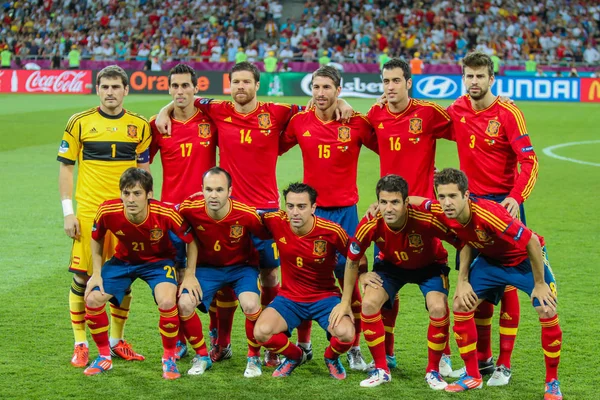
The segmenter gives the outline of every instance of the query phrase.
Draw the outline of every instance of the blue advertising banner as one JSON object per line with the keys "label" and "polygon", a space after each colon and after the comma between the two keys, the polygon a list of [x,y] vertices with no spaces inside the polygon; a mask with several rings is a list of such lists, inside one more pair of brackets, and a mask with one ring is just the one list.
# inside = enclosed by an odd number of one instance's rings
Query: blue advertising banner
{"label": "blue advertising banner", "polygon": [[[541,101],[557,101],[580,102],[580,78],[548,78],[508,77],[502,76],[497,78],[491,90],[495,94],[508,97],[514,100]],[[465,93],[461,75],[414,75],[413,80],[413,97],[417,98],[437,100],[442,99],[455,99]]]}

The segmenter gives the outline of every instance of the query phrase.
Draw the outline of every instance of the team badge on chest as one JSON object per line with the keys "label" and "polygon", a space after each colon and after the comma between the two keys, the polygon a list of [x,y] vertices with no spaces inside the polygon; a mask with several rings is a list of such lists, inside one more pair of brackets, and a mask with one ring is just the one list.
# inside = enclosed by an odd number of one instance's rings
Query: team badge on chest
{"label": "team badge on chest", "polygon": [[155,228],[150,230],[150,240],[153,242],[159,241],[163,236],[164,234],[163,230],[162,230],[158,228]]}
{"label": "team badge on chest", "polygon": [[262,113],[257,116],[259,128],[262,129],[267,129],[271,127],[272,123],[271,124],[270,114],[268,113]]}
{"label": "team badge on chest", "polygon": [[347,142],[351,140],[350,128],[346,126],[342,126],[338,128],[338,141],[343,142]]}
{"label": "team badge on chest", "polygon": [[478,240],[482,242],[487,242],[492,239],[491,238],[487,233],[486,231],[479,229],[477,229],[475,230]]}
{"label": "team badge on chest", "polygon": [[133,138],[137,138],[137,126],[135,125],[127,125],[127,133],[128,137]]}
{"label": "team badge on chest", "polygon": [[410,234],[408,235],[409,245],[411,247],[421,247],[423,246],[423,242],[422,238],[420,234]]}
{"label": "team badge on chest", "polygon": [[419,134],[422,133],[422,119],[418,118],[411,118],[409,121],[409,133],[415,134]]}
{"label": "team badge on chest", "polygon": [[205,139],[211,137],[211,135],[210,124],[206,123],[202,123],[198,125],[198,136]]}
{"label": "team badge on chest", "polygon": [[313,254],[321,257],[327,254],[327,242],[324,240],[315,240],[314,243]]}
{"label": "team badge on chest", "polygon": [[498,136],[501,123],[496,120],[490,120],[486,129],[486,134],[493,137]]}
{"label": "team badge on chest", "polygon": [[235,239],[240,238],[243,234],[243,226],[241,225],[232,225],[230,228],[230,237]]}

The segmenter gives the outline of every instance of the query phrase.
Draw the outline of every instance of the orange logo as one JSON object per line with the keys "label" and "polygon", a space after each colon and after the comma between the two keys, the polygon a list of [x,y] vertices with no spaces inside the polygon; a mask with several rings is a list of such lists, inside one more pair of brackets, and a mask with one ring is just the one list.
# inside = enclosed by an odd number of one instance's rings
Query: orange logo
{"label": "orange logo", "polygon": [[316,240],[315,242],[314,240],[314,245],[313,254],[317,256],[324,256],[326,253],[326,248],[327,242],[324,240]]}
{"label": "orange logo", "polygon": [[271,127],[270,113],[262,113],[257,116],[258,120],[259,128],[263,129],[267,129]]}
{"label": "orange logo", "polygon": [[243,226],[239,225],[232,225],[230,228],[230,237],[234,238],[235,239],[240,238],[243,234]]}
{"label": "orange logo", "polygon": [[198,125],[198,132],[199,130],[198,136],[205,139],[211,137],[210,124],[206,123],[202,123]]}
{"label": "orange logo", "polygon": [[422,119],[418,118],[411,118],[409,121],[409,132],[413,134],[418,134],[422,133]]}
{"label": "orange logo", "polygon": [[136,138],[137,136],[137,126],[133,125],[127,125],[127,133],[128,137],[132,138]]}
{"label": "orange logo", "polygon": [[501,123],[496,120],[490,120],[486,129],[486,134],[493,137],[498,136],[499,132],[499,130]]}
{"label": "orange logo", "polygon": [[338,141],[345,142],[351,141],[350,128],[346,126],[342,126],[338,128]]}

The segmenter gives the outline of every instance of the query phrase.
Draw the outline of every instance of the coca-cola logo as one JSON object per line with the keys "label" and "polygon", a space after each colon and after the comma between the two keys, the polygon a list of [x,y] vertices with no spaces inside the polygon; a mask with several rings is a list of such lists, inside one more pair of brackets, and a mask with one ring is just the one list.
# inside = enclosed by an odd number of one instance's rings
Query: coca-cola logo
{"label": "coca-cola logo", "polygon": [[84,79],[89,75],[89,71],[64,71],[59,74],[53,75],[47,75],[42,71],[34,71],[27,79],[25,88],[27,92],[40,92],[63,93],[84,93],[85,85]]}

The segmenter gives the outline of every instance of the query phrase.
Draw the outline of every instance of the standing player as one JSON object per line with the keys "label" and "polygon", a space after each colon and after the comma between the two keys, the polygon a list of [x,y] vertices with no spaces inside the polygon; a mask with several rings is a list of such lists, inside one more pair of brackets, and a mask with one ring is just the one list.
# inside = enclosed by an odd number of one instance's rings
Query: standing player
{"label": "standing player", "polygon": [[[380,177],[390,174],[395,174],[403,177],[408,183],[409,195],[414,196],[432,197],[434,193],[433,188],[433,178],[437,138],[451,139],[451,123],[449,114],[440,106],[432,102],[409,98],[409,90],[412,85],[411,71],[409,66],[404,60],[392,59],[383,65],[382,73],[383,85],[387,103],[383,108],[375,104],[369,111],[367,116],[377,135],[380,159]],[[396,298],[391,309],[385,308],[381,310],[386,332],[385,345],[389,367],[394,368],[397,364],[394,354],[394,330],[399,304]],[[440,373],[447,377],[452,371],[449,346],[447,346],[440,363]],[[378,253],[376,245],[375,256]]]}
{"label": "standing player", "polygon": [[[260,212],[273,211],[279,209],[279,197],[276,179],[276,167],[280,136],[292,116],[299,111],[301,107],[275,103],[259,102],[256,96],[260,83],[260,73],[256,66],[248,62],[242,62],[235,65],[229,73],[233,101],[220,101],[208,99],[196,99],[194,105],[211,117],[219,132],[219,150],[220,166],[229,172],[236,184],[231,195],[237,200],[256,208]],[[279,262],[276,256],[276,243],[270,239],[265,241],[255,238],[255,244],[260,256],[261,305],[266,306],[275,298],[279,288],[278,272]],[[211,351],[211,358],[215,361],[221,360],[225,356],[231,356],[231,350],[229,346],[224,347],[219,337],[219,341]],[[156,126],[161,130],[165,130],[169,125],[168,113],[173,109],[171,104],[163,109],[156,120]],[[345,108],[341,118],[346,118],[352,110],[345,101],[340,100],[340,107]],[[279,361],[272,357],[267,350],[264,357],[268,365],[277,365]],[[226,333],[220,331],[218,337]]]}
{"label": "standing player", "polygon": [[340,291],[335,281],[334,272],[337,257],[336,252],[343,254],[347,252],[348,236],[340,226],[314,215],[316,207],[317,192],[311,187],[303,183],[294,183],[283,191],[286,211],[273,212],[262,215],[265,225],[277,241],[281,259],[282,273],[282,286],[279,294],[260,316],[255,328],[255,335],[260,344],[278,354],[283,354],[286,358],[274,372],[272,376],[284,378],[290,375],[294,369],[306,360],[306,352],[289,341],[290,333],[304,320],[316,320],[327,333],[330,338],[330,343],[324,354],[325,362],[331,376],[340,380],[346,378],[346,372],[338,357],[350,349],[354,340],[354,327],[349,317],[342,318],[338,325],[334,326],[329,323],[329,316],[332,310],[340,301]]}
{"label": "standing player", "polygon": [[424,296],[430,320],[427,336],[429,361],[426,370],[425,380],[431,389],[442,390],[448,385],[439,374],[439,364],[448,340],[449,326],[449,314],[447,304],[449,269],[447,265],[448,253],[443,247],[439,238],[443,238],[454,244],[454,235],[431,215],[427,213],[419,207],[407,204],[409,189],[405,180],[397,175],[387,175],[379,180],[376,190],[380,212],[374,219],[363,218],[357,229],[355,237],[351,239],[348,255],[342,302],[332,313],[331,320],[335,327],[339,318],[350,313],[351,298],[345,291],[356,284],[359,260],[372,242],[378,244],[380,251],[372,272],[365,274],[363,279],[364,295],[361,315],[366,339],[375,362],[375,368],[368,378],[360,383],[364,387],[374,387],[391,381],[391,374],[387,363],[384,339],[385,332],[381,313],[382,307],[390,308],[398,291],[408,283],[418,284]]}
{"label": "standing player", "polygon": [[[90,278],[85,292],[86,306],[86,320],[99,351],[99,357],[83,372],[87,375],[96,375],[112,369],[112,364],[108,333],[108,319],[104,305],[112,298],[118,305],[122,302],[128,289],[137,278],[141,278],[150,286],[159,310],[159,331],[161,335],[164,350],[162,358],[163,370],[163,379],[176,379],[180,376],[175,361],[176,342],[179,325],[179,319],[176,301],[177,297],[177,279],[174,264],[176,250],[169,236],[169,232],[173,232],[183,241],[188,243],[193,240],[191,230],[177,212],[166,204],[152,199],[153,181],[149,172],[138,168],[129,168],[122,176],[119,183],[121,194],[120,199],[106,201],[99,207],[94,223],[91,244],[93,264],[93,272]],[[115,256],[103,264],[103,250],[105,237],[108,231],[112,232],[118,239]]]}
{"label": "standing player", "polygon": [[[556,311],[557,294],[555,281],[548,260],[543,238],[530,230],[520,221],[509,214],[503,206],[485,199],[469,199],[467,176],[461,171],[448,168],[435,175],[435,184],[439,202],[428,201],[424,204],[438,219],[455,232],[459,239],[466,244],[460,254],[460,270],[454,300],[454,329],[461,356],[466,364],[466,375],[455,383],[448,385],[447,391],[458,392],[482,387],[482,378],[479,371],[476,352],[477,332],[474,319],[474,309],[484,300],[497,304],[503,294],[505,285],[511,285],[526,292],[531,298],[541,323],[541,337],[546,367],[545,400],[561,400],[562,396],[557,378],[562,339],[562,333]],[[473,262],[473,250],[478,250],[479,254]]]}
{"label": "standing player", "polygon": [[230,198],[232,190],[231,177],[228,172],[219,167],[213,167],[203,174],[203,198],[195,195],[185,200],[180,207],[180,214],[194,227],[201,251],[190,255],[180,291],[179,307],[182,325],[188,339],[197,353],[192,362],[193,366],[187,373],[191,375],[201,375],[212,365],[204,341],[201,322],[195,310],[198,305],[203,312],[207,312],[214,296],[218,290],[227,285],[233,287],[246,318],[245,328],[248,341],[248,360],[244,376],[249,378],[261,376],[260,346],[254,337],[254,327],[261,310],[258,285],[258,254],[253,245],[251,234],[260,238],[270,237],[255,209]]}
{"label": "standing player", "polygon": [[[197,78],[194,69],[184,64],[179,64],[169,71],[169,93],[173,99],[174,109],[170,117],[172,128],[172,136],[161,135],[155,125],[154,116],[150,121],[152,132],[152,141],[150,147],[150,163],[152,163],[159,150],[163,173],[163,179],[161,201],[178,205],[191,195],[202,190],[202,174],[216,164],[217,129],[208,116],[194,106],[194,96],[197,91]],[[181,330],[177,346],[178,350],[177,354],[178,358],[183,357],[187,352],[183,330]]]}
{"label": "standing player", "polygon": [[[100,99],[100,106],[73,115],[67,124],[59,150],[57,159],[60,163],[59,178],[59,190],[62,202],[65,232],[73,241],[69,270],[74,273],[69,295],[69,305],[75,340],[75,349],[71,362],[74,366],[83,368],[88,364],[89,354],[85,328],[85,307],[84,294],[92,267],[90,244],[93,221],[99,206],[102,202],[119,196],[119,178],[126,169],[136,165],[149,171],[147,151],[151,140],[151,132],[147,121],[142,117],[123,108],[123,101],[129,90],[128,77],[125,71],[115,64],[101,70],[97,75],[96,90]],[[137,354],[123,338],[124,325],[127,318],[132,296],[129,289],[119,306],[111,303],[111,324],[110,341],[112,354],[127,360],[144,360],[143,356]],[[109,259],[114,253],[117,239],[109,234],[105,240],[104,259]],[[75,215],[72,199],[75,162],[79,162],[76,192],[77,210]]]}
{"label": "standing player", "polygon": [[[314,72],[311,80],[314,107],[308,110],[295,115],[291,120],[281,140],[281,154],[296,144],[300,146],[302,152],[304,168],[303,182],[312,187],[321,194],[314,215],[339,224],[348,234],[353,234],[358,224],[357,204],[358,200],[357,175],[358,160],[362,144],[377,152],[377,140],[368,121],[358,113],[352,116],[348,122],[344,123],[335,120],[335,111],[341,88],[341,75],[336,68],[325,66]],[[352,306],[355,313],[355,329],[356,335],[354,345],[347,354],[350,368],[356,370],[365,370],[367,367],[359,347],[360,333],[360,310],[361,298],[357,283],[353,289]],[[298,344],[306,350],[310,359],[312,355],[312,347],[310,343],[310,321],[305,321],[298,329]],[[335,274],[342,286],[344,280],[345,254],[339,254]]]}
{"label": "standing player", "polygon": [[[463,82],[468,93],[455,101],[448,109],[453,122],[453,134],[457,144],[460,167],[469,178],[471,195],[498,202],[505,207],[513,217],[519,217],[525,223],[523,203],[531,193],[535,184],[538,172],[538,161],[529,137],[522,112],[513,104],[502,102],[489,90],[494,83],[493,64],[489,56],[478,52],[467,55],[463,60]],[[481,303],[476,313],[479,339],[477,344],[480,367],[484,374],[493,373],[487,384],[491,386],[507,385],[511,377],[511,359],[520,317],[520,307],[516,288],[508,285],[502,300],[500,318],[500,352],[495,371],[491,348],[491,321],[493,314],[493,306],[488,302]]]}

